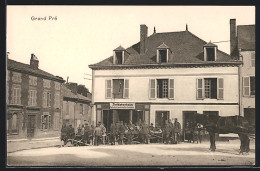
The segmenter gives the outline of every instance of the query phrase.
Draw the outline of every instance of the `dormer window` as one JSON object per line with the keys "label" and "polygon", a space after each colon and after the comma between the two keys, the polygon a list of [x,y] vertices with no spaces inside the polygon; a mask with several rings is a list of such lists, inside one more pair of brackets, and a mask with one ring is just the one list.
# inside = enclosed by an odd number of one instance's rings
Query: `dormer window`
{"label": "dormer window", "polygon": [[114,50],[113,60],[113,64],[124,64],[124,59],[125,49],[121,46],[120,46]]}
{"label": "dormer window", "polygon": [[169,47],[164,43],[162,44],[158,47],[157,48],[157,63],[167,63],[169,58],[169,53],[171,52]]}
{"label": "dormer window", "polygon": [[217,57],[217,46],[214,44],[210,42],[205,45],[204,46],[204,61],[216,61]]}

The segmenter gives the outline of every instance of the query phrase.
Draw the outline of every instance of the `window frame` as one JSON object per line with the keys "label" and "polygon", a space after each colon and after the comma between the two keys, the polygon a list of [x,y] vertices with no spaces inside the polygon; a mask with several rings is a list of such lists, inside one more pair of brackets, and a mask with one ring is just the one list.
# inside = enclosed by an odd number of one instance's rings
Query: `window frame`
{"label": "window frame", "polygon": [[19,85],[13,85],[12,88],[12,95],[11,104],[20,105],[21,105],[21,86]]}
{"label": "window frame", "polygon": [[29,76],[29,85],[32,86],[37,86],[37,77],[31,76]]}
{"label": "window frame", "polygon": [[37,90],[32,88],[29,88],[28,95],[28,106],[36,106],[37,104]]}
{"label": "window frame", "polygon": [[[41,130],[49,130],[51,127],[51,115],[47,112],[43,112],[43,114],[41,116]],[[44,121],[43,120],[44,116],[47,116],[47,122],[46,120],[47,124],[47,128],[43,128],[43,125]]]}
{"label": "window frame", "polygon": [[[169,49],[157,49],[157,55],[156,59],[157,63],[168,63],[169,55]],[[166,51],[166,62],[161,62],[161,61],[160,58],[161,60],[160,51],[161,51]]]}
{"label": "window frame", "polygon": [[[224,100],[224,78],[220,77],[206,77],[204,78],[197,78],[196,81],[196,99],[198,100],[211,99]],[[211,87],[210,90],[210,97],[207,97],[206,99],[206,93],[205,80],[207,79],[217,79],[216,90],[216,98],[212,98]],[[222,87],[220,87],[220,79],[222,82]],[[203,86],[199,87],[199,81],[201,81],[201,85]],[[199,91],[201,91],[200,95],[199,95]],[[219,94],[221,93],[222,95]],[[201,97],[198,96],[200,96],[201,94]],[[222,94],[221,92],[222,90]]]}
{"label": "window frame", "polygon": [[16,72],[12,72],[12,81],[16,83],[21,83],[22,81],[22,77],[21,79],[22,75],[23,74]]}
{"label": "window frame", "polygon": [[250,64],[252,64],[249,66],[254,67],[255,67],[255,52],[251,52]]}

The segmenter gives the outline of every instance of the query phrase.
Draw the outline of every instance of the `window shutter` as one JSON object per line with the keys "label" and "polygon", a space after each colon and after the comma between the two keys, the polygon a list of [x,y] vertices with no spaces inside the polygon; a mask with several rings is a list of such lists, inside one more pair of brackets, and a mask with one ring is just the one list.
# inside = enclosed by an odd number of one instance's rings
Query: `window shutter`
{"label": "window shutter", "polygon": [[149,92],[151,93],[149,93],[150,97],[150,99],[155,99],[156,89],[156,83],[155,79],[150,79],[150,83],[149,90],[150,88]]}
{"label": "window shutter", "polygon": [[18,96],[17,94],[18,98],[18,104],[21,104],[21,89],[19,87],[17,90]]}
{"label": "window shutter", "polygon": [[218,94],[217,92],[218,97],[216,98],[220,99],[224,99],[224,85],[223,78],[218,78],[218,83],[217,81],[218,87]]}
{"label": "window shutter", "polygon": [[204,83],[203,85],[203,79],[197,79],[197,99],[203,99],[203,89],[204,85],[203,87]]}
{"label": "window shutter", "polygon": [[169,99],[174,99],[174,79],[169,79]]}
{"label": "window shutter", "polygon": [[129,81],[130,80],[126,79],[124,81],[124,98],[129,98]]}
{"label": "window shutter", "polygon": [[108,98],[112,98],[112,80],[106,80],[106,84],[105,87],[106,85],[105,97]]}
{"label": "window shutter", "polygon": [[47,98],[46,96],[47,96],[46,92],[44,92],[43,95],[43,107],[46,107],[47,103],[46,105]]}
{"label": "window shutter", "polygon": [[250,77],[243,77],[243,95],[246,96],[250,96]]}
{"label": "window shutter", "polygon": [[255,67],[255,52],[252,52],[251,55],[251,66],[254,67]]}
{"label": "window shutter", "polygon": [[51,117],[52,116],[48,115],[48,129],[50,129],[51,125]]}

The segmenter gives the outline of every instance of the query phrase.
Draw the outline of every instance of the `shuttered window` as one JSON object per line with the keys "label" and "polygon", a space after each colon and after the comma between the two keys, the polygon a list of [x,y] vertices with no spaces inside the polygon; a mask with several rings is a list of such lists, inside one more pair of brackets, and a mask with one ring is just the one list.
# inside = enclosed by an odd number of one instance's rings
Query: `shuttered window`
{"label": "shuttered window", "polygon": [[174,99],[174,79],[169,79],[169,99]]}
{"label": "shuttered window", "polygon": [[243,77],[243,96],[250,96],[250,77]]}
{"label": "shuttered window", "polygon": [[203,99],[203,84],[204,86],[203,81],[204,83],[203,79],[197,79],[197,99]]}
{"label": "shuttered window", "polygon": [[126,79],[124,81],[124,98],[129,98],[129,81],[130,80]]}
{"label": "shuttered window", "polygon": [[106,98],[112,98],[112,80],[106,80],[106,85],[105,83],[106,88],[105,95]]}
{"label": "shuttered window", "polygon": [[224,85],[223,78],[218,78],[218,84],[217,82],[218,86],[218,91],[217,96],[218,94],[217,98],[219,99],[223,99],[224,97]]}
{"label": "shuttered window", "polygon": [[255,67],[255,52],[252,52],[251,55],[251,66],[254,67]]}
{"label": "shuttered window", "polygon": [[149,98],[151,99],[155,99],[156,89],[156,84],[155,79],[150,79],[149,90]]}

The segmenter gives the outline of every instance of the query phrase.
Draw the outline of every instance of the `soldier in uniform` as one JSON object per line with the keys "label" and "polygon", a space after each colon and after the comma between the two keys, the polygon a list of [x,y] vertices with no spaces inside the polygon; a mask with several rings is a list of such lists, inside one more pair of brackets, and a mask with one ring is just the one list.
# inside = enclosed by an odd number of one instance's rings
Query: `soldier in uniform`
{"label": "soldier in uniform", "polygon": [[175,131],[174,136],[176,138],[174,138],[177,144],[178,143],[180,142],[180,135],[181,129],[181,125],[178,121],[176,117],[174,120],[175,120],[173,125],[174,127],[174,133]]}
{"label": "soldier in uniform", "polygon": [[142,124],[142,143],[148,144],[149,138],[149,126],[147,125],[145,119]]}
{"label": "soldier in uniform", "polygon": [[[154,133],[159,137],[161,137],[162,133],[162,130],[158,123],[157,122],[154,128]],[[155,139],[158,140],[156,142],[158,143],[162,140],[159,138]]]}
{"label": "soldier in uniform", "polygon": [[135,130],[133,129],[135,129],[135,125],[131,123],[133,122],[131,120],[128,125],[128,129],[127,140],[127,144],[132,144],[133,135]]}
{"label": "soldier in uniform", "polygon": [[65,124],[63,124],[61,130],[61,147],[65,145],[66,145],[67,141],[67,125]]}
{"label": "soldier in uniform", "polygon": [[102,144],[104,145],[105,144],[106,134],[106,129],[103,123],[99,122],[101,123],[99,123],[102,131]]}
{"label": "soldier in uniform", "polygon": [[86,123],[84,129],[84,139],[86,140],[86,144],[90,144],[91,131],[91,127]]}
{"label": "soldier in uniform", "polygon": [[123,141],[125,132],[125,128],[123,124],[123,121],[120,121],[119,127],[118,127],[119,141],[118,143],[121,145],[123,144]]}
{"label": "soldier in uniform", "polygon": [[117,132],[116,124],[113,122],[110,127],[110,139],[111,145],[115,145],[115,143]]}
{"label": "soldier in uniform", "polygon": [[102,134],[102,130],[99,124],[97,124],[95,129],[94,130],[95,140],[95,144],[94,145],[98,146],[100,142]]}
{"label": "soldier in uniform", "polygon": [[166,121],[166,122],[164,126],[163,135],[163,140],[164,138],[163,143],[164,141],[167,145],[169,143],[169,139],[170,131],[171,131],[170,126],[167,120]]}

